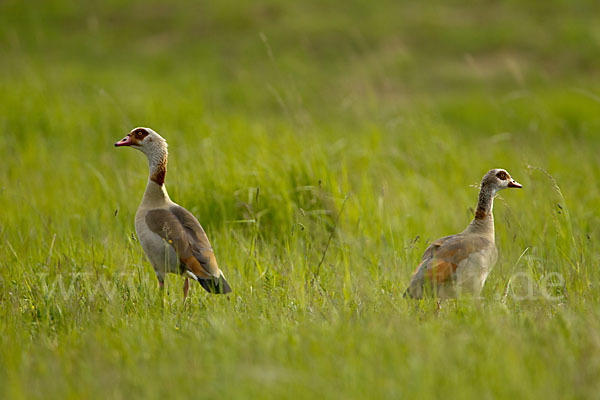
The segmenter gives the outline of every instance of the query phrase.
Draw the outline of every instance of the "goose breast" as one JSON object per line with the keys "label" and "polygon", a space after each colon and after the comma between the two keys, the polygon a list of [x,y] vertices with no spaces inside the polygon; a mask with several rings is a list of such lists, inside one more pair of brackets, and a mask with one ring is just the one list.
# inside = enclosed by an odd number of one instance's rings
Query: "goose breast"
{"label": "goose breast", "polygon": [[135,218],[135,228],[142,247],[155,271],[160,281],[164,280],[166,273],[179,273],[179,259],[175,249],[160,236],[149,228],[146,217],[149,211],[144,209],[139,209]]}

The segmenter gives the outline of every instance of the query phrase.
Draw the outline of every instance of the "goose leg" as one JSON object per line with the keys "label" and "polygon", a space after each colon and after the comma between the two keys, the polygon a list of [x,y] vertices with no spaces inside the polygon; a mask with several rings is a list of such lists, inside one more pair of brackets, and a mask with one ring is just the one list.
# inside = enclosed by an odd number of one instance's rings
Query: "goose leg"
{"label": "goose leg", "polygon": [[160,300],[161,308],[164,308],[165,298],[164,281],[160,280],[158,281],[159,285],[159,296]]}
{"label": "goose leg", "polygon": [[189,280],[186,276],[183,288],[184,300],[187,298],[187,295],[189,287]]}

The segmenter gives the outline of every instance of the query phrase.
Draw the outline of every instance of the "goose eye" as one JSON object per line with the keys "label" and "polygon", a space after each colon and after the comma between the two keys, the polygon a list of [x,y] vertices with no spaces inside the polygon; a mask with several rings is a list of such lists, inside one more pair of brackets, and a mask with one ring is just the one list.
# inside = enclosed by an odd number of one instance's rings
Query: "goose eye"
{"label": "goose eye", "polygon": [[507,172],[502,171],[496,174],[498,175],[496,175],[499,179],[503,180],[507,180],[508,178],[507,174],[505,173]]}

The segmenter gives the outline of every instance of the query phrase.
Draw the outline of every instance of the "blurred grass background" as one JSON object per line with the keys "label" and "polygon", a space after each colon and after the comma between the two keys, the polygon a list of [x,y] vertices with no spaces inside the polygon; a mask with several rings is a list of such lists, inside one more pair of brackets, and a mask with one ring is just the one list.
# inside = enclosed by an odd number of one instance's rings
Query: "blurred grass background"
{"label": "blurred grass background", "polygon": [[[600,3],[592,1],[351,1],[87,2],[53,1],[30,2],[0,1],[0,160],[0,392],[3,398],[110,398],[141,397],[310,398],[418,397],[501,398],[513,397],[594,398],[600,377],[599,247],[600,37]],[[205,227],[234,292],[228,299],[209,296],[194,286],[189,301],[183,305],[179,277],[169,276],[165,298],[160,298],[153,273],[133,235],[133,218],[147,179],[146,162],[139,153],[111,147],[134,126],[150,126],[169,140],[171,155],[166,183],[172,199],[192,211]],[[505,168],[526,187],[521,191],[505,191],[496,202],[496,239],[500,255],[479,305],[466,301],[446,302],[438,312],[434,302],[410,303],[401,296],[429,240],[462,230],[472,216],[480,176],[495,166]]]}

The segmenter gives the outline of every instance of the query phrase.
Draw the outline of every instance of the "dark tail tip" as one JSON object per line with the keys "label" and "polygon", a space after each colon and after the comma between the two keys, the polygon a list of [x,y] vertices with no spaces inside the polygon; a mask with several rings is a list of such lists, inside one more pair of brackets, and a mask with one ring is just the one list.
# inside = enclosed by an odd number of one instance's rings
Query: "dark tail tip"
{"label": "dark tail tip", "polygon": [[208,292],[212,294],[226,294],[231,292],[232,290],[230,286],[222,275],[218,278],[212,279],[200,279],[198,280],[201,286]]}

